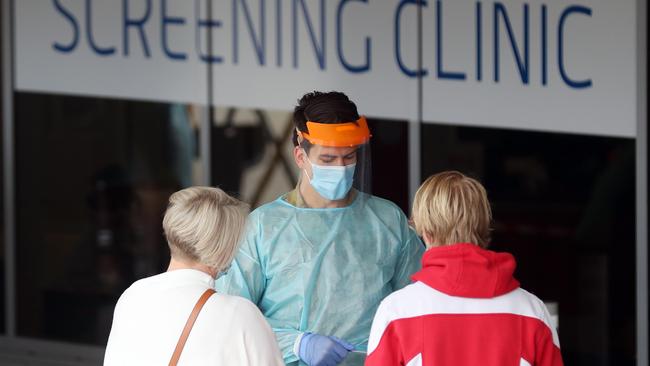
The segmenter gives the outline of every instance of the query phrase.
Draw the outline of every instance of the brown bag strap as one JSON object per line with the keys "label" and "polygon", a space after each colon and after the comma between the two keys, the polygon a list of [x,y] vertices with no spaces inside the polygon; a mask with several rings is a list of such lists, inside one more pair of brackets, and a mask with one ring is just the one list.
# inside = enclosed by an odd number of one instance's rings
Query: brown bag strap
{"label": "brown bag strap", "polygon": [[207,301],[216,291],[212,289],[207,289],[202,295],[197,302],[194,307],[187,321],[180,337],[168,366],[173,366],[177,365],[179,359],[188,337],[197,318],[202,308]]}

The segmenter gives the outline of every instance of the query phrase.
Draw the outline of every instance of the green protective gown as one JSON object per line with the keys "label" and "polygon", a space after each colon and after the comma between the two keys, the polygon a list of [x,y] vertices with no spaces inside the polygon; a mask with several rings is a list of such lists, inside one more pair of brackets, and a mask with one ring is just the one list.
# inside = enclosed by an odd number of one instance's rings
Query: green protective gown
{"label": "green protective gown", "polygon": [[[282,197],[257,209],[250,214],[248,225],[240,248],[229,272],[217,281],[216,287],[219,291],[248,298],[260,308],[275,333],[285,361],[289,365],[299,363],[295,351],[297,340],[304,331],[342,338],[355,345],[358,350],[365,351],[374,314],[381,300],[392,292],[410,283],[410,275],[418,271],[424,247],[416,234],[408,225],[407,219],[400,209],[392,202],[360,192],[348,207],[323,209],[299,208],[290,204]],[[351,353],[347,363],[356,358],[361,365],[363,358]]]}

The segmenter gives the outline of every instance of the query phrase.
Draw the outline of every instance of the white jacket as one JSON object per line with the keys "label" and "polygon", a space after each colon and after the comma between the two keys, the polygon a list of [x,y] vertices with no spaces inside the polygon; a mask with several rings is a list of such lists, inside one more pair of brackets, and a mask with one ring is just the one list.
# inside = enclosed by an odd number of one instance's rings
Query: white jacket
{"label": "white jacket", "polygon": [[[116,306],[104,361],[104,366],[124,366],[167,365],[187,320],[196,302],[206,289],[214,287],[214,278],[197,270],[185,269],[167,272],[137,281],[122,294]],[[265,319],[255,305],[243,298],[216,293],[205,304],[196,321],[181,355],[178,365],[272,365],[284,365],[274,335]]]}

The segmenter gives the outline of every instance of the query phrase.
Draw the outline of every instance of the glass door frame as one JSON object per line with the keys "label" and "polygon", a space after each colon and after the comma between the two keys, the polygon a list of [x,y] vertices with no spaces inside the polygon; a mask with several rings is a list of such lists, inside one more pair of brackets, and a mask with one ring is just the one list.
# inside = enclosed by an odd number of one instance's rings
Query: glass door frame
{"label": "glass door frame", "polygon": [[[5,313],[1,315],[5,317],[6,330],[4,334],[0,333],[0,360],[27,361],[31,364],[42,362],[60,362],[64,364],[85,366],[103,363],[105,347],[39,339],[17,335],[16,314],[16,224],[15,187],[16,177],[15,173],[14,96],[15,91],[14,24],[14,0],[1,0],[2,54],[2,120],[3,144],[2,151],[3,167],[2,176],[4,187],[2,194],[4,195],[4,220],[5,230],[4,234],[5,248]],[[206,106],[213,105],[212,93],[208,93],[206,105],[200,108],[200,131],[199,150],[201,155],[202,185],[210,185],[210,176],[211,163],[210,159],[211,143],[210,135],[213,115],[212,109]],[[207,63],[208,75],[211,71],[212,65]]]}
{"label": "glass door frame", "polygon": [[637,0],[636,5],[637,22],[636,43],[637,63],[636,67],[637,81],[636,99],[637,111],[636,166],[636,284],[636,297],[637,365],[649,366],[648,301],[648,158],[648,145],[647,84],[647,1]]}

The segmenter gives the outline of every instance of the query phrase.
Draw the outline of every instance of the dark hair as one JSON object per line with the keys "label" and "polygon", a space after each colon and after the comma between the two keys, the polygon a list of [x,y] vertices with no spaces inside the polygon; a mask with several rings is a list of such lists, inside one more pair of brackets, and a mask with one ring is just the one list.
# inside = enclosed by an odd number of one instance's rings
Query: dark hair
{"label": "dark hair", "polygon": [[[359,119],[358,111],[356,106],[344,93],[335,91],[325,92],[314,91],[304,95],[299,99],[298,104],[294,109],[293,118],[294,125],[293,138],[294,147],[298,145],[298,137],[296,129],[302,132],[308,132],[306,122],[309,121],[323,123],[333,123],[352,122]],[[302,146],[308,150],[311,146],[307,141],[303,141]]]}

